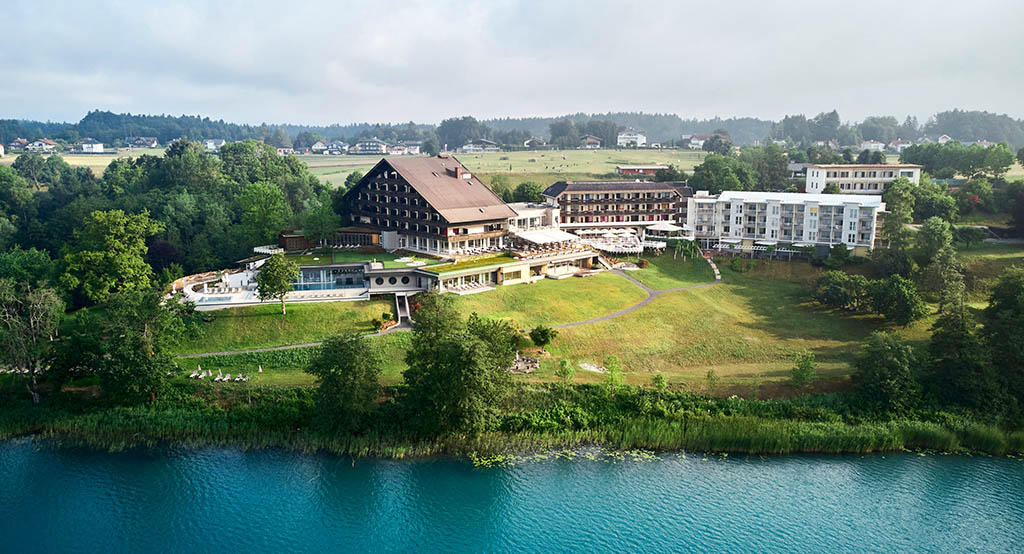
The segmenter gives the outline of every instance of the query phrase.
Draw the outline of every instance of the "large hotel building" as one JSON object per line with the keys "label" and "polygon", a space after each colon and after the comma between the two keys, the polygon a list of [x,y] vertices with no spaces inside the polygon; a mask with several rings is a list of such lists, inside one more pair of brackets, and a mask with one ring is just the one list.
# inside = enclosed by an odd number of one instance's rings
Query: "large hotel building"
{"label": "large hotel building", "polygon": [[907,178],[912,184],[919,184],[923,166],[912,164],[884,164],[880,165],[848,164],[811,164],[806,166],[806,181],[805,192],[815,194],[824,192],[826,186],[835,183],[843,194],[860,194],[881,195],[889,184],[899,177]]}
{"label": "large hotel building", "polygon": [[702,190],[688,199],[687,208],[689,222],[693,226],[696,238],[703,248],[733,248],[748,249],[758,246],[827,246],[845,244],[859,255],[865,255],[873,246],[876,238],[877,216],[886,209],[880,195],[782,193],[726,191],[714,197]]}

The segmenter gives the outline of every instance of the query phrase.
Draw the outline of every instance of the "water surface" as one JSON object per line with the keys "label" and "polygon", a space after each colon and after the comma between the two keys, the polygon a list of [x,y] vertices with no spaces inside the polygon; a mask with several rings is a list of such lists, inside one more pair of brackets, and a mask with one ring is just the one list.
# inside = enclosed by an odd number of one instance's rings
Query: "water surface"
{"label": "water surface", "polygon": [[740,552],[1008,552],[1024,550],[1024,464],[1021,460],[913,455],[749,458],[666,455],[649,462],[619,462],[548,460],[505,468],[477,469],[459,460],[384,461],[273,451],[245,452],[234,449],[163,449],[110,454],[21,439],[0,444],[0,552],[311,552],[332,551],[473,552],[717,551]]}

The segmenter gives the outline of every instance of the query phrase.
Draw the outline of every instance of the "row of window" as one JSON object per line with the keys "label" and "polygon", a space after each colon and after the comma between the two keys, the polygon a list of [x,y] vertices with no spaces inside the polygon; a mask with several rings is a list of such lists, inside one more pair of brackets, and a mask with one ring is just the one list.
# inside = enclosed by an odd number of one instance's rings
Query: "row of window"
{"label": "row of window", "polygon": [[567,194],[560,197],[564,201],[594,201],[599,200],[660,199],[677,197],[676,193],[666,191],[664,192],[617,193],[591,193]]}

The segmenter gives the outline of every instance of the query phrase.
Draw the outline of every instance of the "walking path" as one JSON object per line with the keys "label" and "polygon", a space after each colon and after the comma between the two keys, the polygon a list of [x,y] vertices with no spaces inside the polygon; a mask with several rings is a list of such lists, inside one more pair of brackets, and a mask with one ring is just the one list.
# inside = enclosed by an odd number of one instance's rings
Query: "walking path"
{"label": "walking path", "polygon": [[[572,327],[604,321],[633,312],[649,304],[657,298],[666,293],[703,288],[718,285],[721,281],[721,273],[711,258],[706,258],[714,273],[714,280],[710,282],[687,286],[668,289],[653,289],[622,270],[611,270],[612,273],[622,276],[646,292],[648,296],[637,304],[616,312],[586,320],[555,325],[552,327],[558,329]],[[181,354],[176,357],[181,358],[194,358],[198,357],[252,353],[313,347],[320,346],[322,342],[309,343],[218,352]],[[385,333],[411,330],[411,326],[406,322],[402,324],[389,329],[383,333],[378,332],[369,334],[366,336],[378,336]]]}

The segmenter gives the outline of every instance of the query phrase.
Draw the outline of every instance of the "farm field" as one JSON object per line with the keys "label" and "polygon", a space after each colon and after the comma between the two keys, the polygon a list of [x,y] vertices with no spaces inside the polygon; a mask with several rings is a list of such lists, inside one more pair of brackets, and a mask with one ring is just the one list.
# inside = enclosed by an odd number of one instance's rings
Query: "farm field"
{"label": "farm field", "polygon": [[[68,164],[73,167],[86,167],[92,170],[93,174],[98,177],[102,176],[110,162],[117,158],[122,158],[127,157],[134,158],[144,154],[149,155],[162,156],[164,152],[164,148],[138,148],[130,151],[126,149],[120,149],[115,153],[93,154],[59,154],[64,160]],[[0,158],[0,164],[12,165],[17,156],[9,154]]]}

